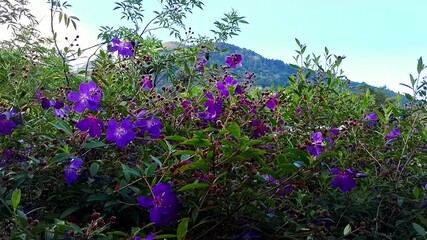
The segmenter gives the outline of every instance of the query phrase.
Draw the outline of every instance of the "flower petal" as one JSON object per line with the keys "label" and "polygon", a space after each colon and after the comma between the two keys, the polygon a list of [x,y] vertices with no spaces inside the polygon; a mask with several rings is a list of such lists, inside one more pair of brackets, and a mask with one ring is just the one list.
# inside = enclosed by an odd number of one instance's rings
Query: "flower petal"
{"label": "flower petal", "polygon": [[153,206],[153,198],[144,196],[138,196],[137,199],[138,203],[143,207],[145,208],[149,208]]}
{"label": "flower petal", "polygon": [[91,119],[87,118],[86,118],[82,120],[77,123],[76,126],[77,128],[84,132],[89,130],[89,129],[91,126]]}
{"label": "flower petal", "polygon": [[81,94],[88,94],[89,96],[89,84],[87,83],[81,83],[79,86],[80,95]]}
{"label": "flower petal", "polygon": [[168,183],[159,183],[151,190],[153,191],[153,195],[157,197],[157,196],[161,196],[163,194],[167,192],[171,192],[172,190],[172,188],[170,184]]}
{"label": "flower petal", "polygon": [[81,98],[80,94],[74,91],[71,91],[68,95],[68,97],[69,101],[76,102],[76,101],[80,101],[81,99]]}
{"label": "flower petal", "polygon": [[108,130],[106,136],[107,140],[111,142],[115,142],[117,138],[116,133],[118,128],[118,124],[116,120],[114,119],[110,119],[108,123]]}
{"label": "flower petal", "polygon": [[120,138],[119,137],[116,141],[116,145],[120,147],[126,147],[129,143],[135,139],[136,135],[135,133],[130,131],[131,132],[129,132]]}
{"label": "flower petal", "polygon": [[340,175],[342,173],[340,169],[336,168],[333,168],[330,170],[331,174],[336,175]]}
{"label": "flower petal", "polygon": [[113,38],[111,41],[116,44],[119,45],[121,42],[122,41],[118,38]]}
{"label": "flower petal", "polygon": [[80,113],[84,112],[84,111],[86,107],[85,103],[81,101],[79,102],[77,102],[73,109],[77,112]]}

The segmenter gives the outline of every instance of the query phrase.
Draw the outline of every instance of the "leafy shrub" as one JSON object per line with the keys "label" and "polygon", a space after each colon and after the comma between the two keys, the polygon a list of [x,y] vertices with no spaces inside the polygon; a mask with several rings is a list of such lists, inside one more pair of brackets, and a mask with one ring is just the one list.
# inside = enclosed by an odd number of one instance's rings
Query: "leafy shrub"
{"label": "leafy shrub", "polygon": [[[414,96],[407,96],[413,104],[404,106],[400,104],[402,97],[380,106],[368,90],[362,100],[347,89],[348,81],[340,68],[343,57],[331,55],[327,49],[323,66],[315,55],[304,56],[306,47],[298,41],[298,61],[302,59],[301,66],[294,65],[296,74],[290,77],[290,86],[264,90],[256,89],[252,85],[256,79],[253,74],[238,75],[236,70],[245,63],[245,55],[231,52],[222,65],[210,63],[206,53],[217,51],[217,43],[238,32],[238,23],[246,22],[233,11],[223,25],[217,22],[217,39],[195,39],[191,45],[186,38],[174,48],[164,48],[159,40],[138,35],[128,29],[108,30],[99,35],[110,45],[107,51],[101,49],[85,71],[72,72],[67,60],[67,50],[59,53],[39,45],[1,49],[0,170],[0,237],[11,239],[207,239],[332,239],[341,238],[364,239],[392,239],[425,238],[426,188],[427,176],[424,170],[427,158],[425,93],[420,75],[425,67],[420,58],[417,79],[411,79]],[[170,28],[178,37],[179,33],[173,26],[182,24],[178,15],[165,15],[173,1],[167,1],[159,25]],[[140,19],[136,11],[141,1],[124,1],[118,4],[136,25]],[[184,16],[195,6],[202,7],[199,1],[183,1],[181,5]],[[63,6],[55,1],[51,6]]]}

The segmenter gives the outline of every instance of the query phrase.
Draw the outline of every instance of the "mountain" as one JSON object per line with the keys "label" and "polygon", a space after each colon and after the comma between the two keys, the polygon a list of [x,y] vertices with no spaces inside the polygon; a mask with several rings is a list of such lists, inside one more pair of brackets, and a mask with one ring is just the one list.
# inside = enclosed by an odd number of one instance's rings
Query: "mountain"
{"label": "mountain", "polygon": [[259,54],[251,50],[245,48],[241,48],[237,46],[230,44],[224,43],[220,43],[219,46],[220,49],[228,49],[228,51],[226,52],[215,53],[211,54],[212,58],[212,62],[220,64],[224,64],[225,58],[230,54],[238,53],[242,55],[243,59],[243,66],[239,68],[236,68],[235,72],[242,75],[246,72],[253,72],[256,74],[255,83],[256,86],[264,87],[279,86],[286,86],[290,84],[288,78],[292,75],[296,73],[296,70],[288,64],[287,64],[280,60],[270,59],[266,58]]}

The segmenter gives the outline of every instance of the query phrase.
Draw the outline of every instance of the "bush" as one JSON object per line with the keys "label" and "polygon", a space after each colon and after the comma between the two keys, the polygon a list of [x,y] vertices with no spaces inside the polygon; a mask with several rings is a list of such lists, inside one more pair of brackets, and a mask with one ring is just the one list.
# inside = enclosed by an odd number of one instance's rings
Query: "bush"
{"label": "bush", "polygon": [[[325,53],[326,66],[321,65],[318,58],[303,57],[306,46],[297,41],[300,52],[296,59],[306,59],[290,79],[291,85],[284,88],[261,90],[252,85],[257,82],[253,74],[236,75],[235,70],[245,63],[245,56],[231,52],[222,65],[210,64],[207,53],[219,51],[217,43],[239,32],[238,23],[246,22],[233,11],[227,25],[216,21],[217,39],[194,39],[192,44],[187,38],[173,48],[164,48],[159,40],[134,34],[129,29],[109,30],[100,34],[109,45],[108,49],[99,51],[85,71],[73,72],[67,57],[82,50],[50,50],[49,46],[35,45],[2,49],[0,56],[0,99],[0,202],[0,237],[7,239],[310,239],[405,239],[426,237],[427,175],[424,170],[427,160],[425,89],[420,76],[425,67],[420,57],[417,79],[412,78],[413,96],[406,96],[412,104],[401,105],[401,95],[394,101],[378,104],[368,90],[362,100],[346,88],[349,82],[340,69],[341,57]],[[178,16],[169,14],[166,1],[161,23],[179,37],[179,32],[173,26],[180,24]],[[138,23],[137,6],[124,1],[117,4],[126,10],[132,20]],[[185,17],[192,4],[202,4],[196,0],[180,4]],[[60,2],[54,1],[51,6],[61,6]]]}

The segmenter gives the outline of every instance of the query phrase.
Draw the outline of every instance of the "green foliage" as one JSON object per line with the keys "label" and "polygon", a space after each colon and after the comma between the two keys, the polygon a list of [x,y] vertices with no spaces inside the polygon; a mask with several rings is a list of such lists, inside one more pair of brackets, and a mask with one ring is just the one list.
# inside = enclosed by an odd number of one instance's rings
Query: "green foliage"
{"label": "green foliage", "polygon": [[[218,28],[213,39],[202,37],[195,40],[188,29],[185,37],[181,37],[177,28],[183,28],[185,16],[203,5],[201,1],[161,1],[162,9],[153,21],[141,25],[144,19],[142,1],[124,1],[116,3],[125,18],[135,23],[135,28],[105,28],[100,36],[109,44],[114,36],[133,43],[132,56],[125,57],[101,48],[84,71],[72,72],[69,59],[79,50],[56,48],[54,43],[44,47],[38,44],[0,49],[0,239],[131,239],[156,234],[156,239],[204,239],[214,235],[216,239],[239,239],[257,235],[262,239],[389,239],[426,238],[426,158],[427,121],[425,102],[405,106],[397,99],[388,101],[387,90],[362,86],[357,94],[348,87],[349,82],[340,66],[345,56],[332,55],[326,47],[323,57],[307,53],[307,47],[297,39],[296,62],[288,77],[289,85],[280,84],[284,79],[265,74],[265,87],[274,84],[277,88],[256,88],[243,71],[257,71],[266,64],[266,72],[283,67],[282,63],[268,61],[250,51],[219,42],[240,32],[239,24],[247,22],[234,11],[213,24]],[[144,130],[124,147],[119,147],[111,139],[112,124],[100,130],[100,137],[81,129],[82,120],[96,118],[104,121],[129,119],[134,126],[112,133],[116,137],[126,131],[140,131],[137,121],[143,119]],[[92,81],[102,90],[99,109],[77,113],[70,92],[80,93],[81,84]],[[157,39],[145,36],[152,24],[169,29],[181,42],[167,46]],[[165,218],[173,204],[162,205],[176,195],[179,200],[179,213],[166,225],[158,224],[152,217],[159,206]],[[418,78],[410,78],[414,104],[422,97],[423,85],[419,83],[425,67],[421,58],[417,65]],[[232,54],[242,54],[244,67],[230,68],[224,60]],[[333,184],[340,181],[355,181],[355,187],[348,192]],[[226,87],[228,97],[219,86],[230,76],[240,81]],[[58,115],[57,100],[71,108],[63,115]],[[171,191],[158,193],[158,183],[170,183]],[[56,10],[67,6],[66,2],[52,1]],[[160,135],[151,129],[161,122]],[[148,78],[154,87],[143,86]],[[12,121],[11,134],[6,131]],[[199,64],[208,57],[207,65]],[[321,134],[323,139],[313,139]]]}

